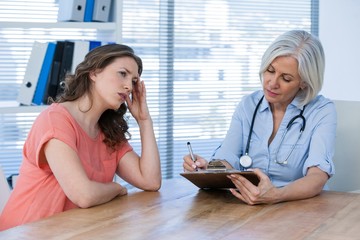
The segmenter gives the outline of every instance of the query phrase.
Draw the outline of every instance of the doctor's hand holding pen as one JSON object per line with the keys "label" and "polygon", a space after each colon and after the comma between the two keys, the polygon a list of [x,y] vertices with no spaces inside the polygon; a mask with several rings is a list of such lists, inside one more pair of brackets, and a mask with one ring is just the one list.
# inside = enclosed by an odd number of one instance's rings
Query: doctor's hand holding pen
{"label": "doctor's hand holding pen", "polygon": [[187,146],[189,151],[189,154],[184,156],[183,159],[184,160],[183,165],[184,171],[196,171],[199,169],[206,169],[208,164],[207,160],[206,160],[200,156],[193,153],[193,151],[190,142],[187,142]]}
{"label": "doctor's hand holding pen", "polygon": [[197,169],[206,169],[208,164],[207,160],[206,160],[200,156],[195,154],[194,157],[195,157],[195,161],[192,159],[190,154],[183,156],[184,161],[183,164],[184,171],[197,171]]}

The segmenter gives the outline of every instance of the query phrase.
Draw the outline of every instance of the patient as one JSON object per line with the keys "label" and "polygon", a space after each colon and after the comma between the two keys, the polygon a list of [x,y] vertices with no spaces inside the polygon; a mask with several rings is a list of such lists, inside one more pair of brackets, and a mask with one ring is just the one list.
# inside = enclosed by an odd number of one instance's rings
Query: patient
{"label": "patient", "polygon": [[[64,92],[45,110],[36,119],[29,133],[23,149],[23,159],[17,183],[0,217],[0,230],[6,229],[56,214],[74,208],[87,208],[108,202],[118,196],[127,194],[127,189],[118,183],[113,181],[115,174],[137,188],[150,191],[157,191],[161,185],[161,173],[158,149],[154,134],[152,119],[149,113],[146,98],[146,90],[144,82],[139,79],[142,72],[142,62],[129,46],[117,44],[111,44],[98,47],[87,54],[83,62],[77,66],[75,74],[67,77]],[[140,156],[135,152],[128,142],[130,135],[125,117],[128,108],[140,128],[141,143],[142,147]]]}

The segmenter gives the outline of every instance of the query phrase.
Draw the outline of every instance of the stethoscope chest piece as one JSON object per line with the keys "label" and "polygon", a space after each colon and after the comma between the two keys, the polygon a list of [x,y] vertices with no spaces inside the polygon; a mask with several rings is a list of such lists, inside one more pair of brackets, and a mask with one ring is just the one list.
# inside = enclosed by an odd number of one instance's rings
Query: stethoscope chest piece
{"label": "stethoscope chest piece", "polygon": [[239,162],[240,160],[240,165],[245,168],[249,168],[252,164],[252,160],[250,156],[246,154],[242,156],[241,155]]}
{"label": "stethoscope chest piece", "polygon": [[[304,105],[299,115],[297,115],[291,119],[286,128],[286,130],[283,135],[280,143],[276,153],[276,158],[275,162],[282,165],[286,165],[288,163],[288,159],[291,154],[292,153],[302,134],[305,128],[306,120],[303,114],[305,107]],[[277,160],[277,156],[279,152],[280,147],[282,144],[284,140],[284,138],[286,134],[289,129],[298,118],[302,119],[302,126],[300,130],[300,134],[296,142],[291,149],[285,160],[281,162]],[[256,114],[264,97],[263,95],[262,98],[261,98],[256,106],[252,119],[249,131],[249,134],[245,150],[245,154],[244,155],[240,157],[239,161],[241,166],[245,168],[249,168],[252,164],[252,159],[249,155],[249,151],[251,139],[251,137],[253,130]]]}

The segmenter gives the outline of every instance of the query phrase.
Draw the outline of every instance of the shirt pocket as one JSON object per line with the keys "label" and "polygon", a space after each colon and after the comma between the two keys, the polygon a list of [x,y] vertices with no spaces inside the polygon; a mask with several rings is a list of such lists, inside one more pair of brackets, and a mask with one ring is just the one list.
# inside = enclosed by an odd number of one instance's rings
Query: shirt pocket
{"label": "shirt pocket", "polygon": [[282,144],[280,141],[280,146],[276,147],[275,155],[275,159],[278,163],[282,163],[286,161],[289,166],[296,167],[300,167],[301,163],[306,155],[308,151],[308,146],[306,138],[304,133],[303,132],[300,136],[300,132],[297,128],[296,131],[288,131],[288,132],[282,142]]}

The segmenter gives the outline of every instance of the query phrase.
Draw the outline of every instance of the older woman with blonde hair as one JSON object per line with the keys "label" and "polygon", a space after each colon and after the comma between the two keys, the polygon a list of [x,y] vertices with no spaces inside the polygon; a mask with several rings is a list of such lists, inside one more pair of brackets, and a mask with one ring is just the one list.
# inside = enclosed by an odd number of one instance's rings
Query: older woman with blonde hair
{"label": "older woman with blonde hair", "polygon": [[[233,195],[249,205],[273,203],[309,198],[319,194],[326,186],[326,182],[334,173],[334,165],[332,160],[334,153],[335,137],[337,121],[334,103],[330,100],[319,94],[323,84],[325,61],[324,51],[321,43],[317,37],[303,30],[292,30],[285,33],[276,38],[264,53],[259,71],[263,89],[244,97],[237,107],[233,115],[230,127],[225,138],[211,158],[227,160],[235,169],[254,171],[260,181],[257,187],[240,175],[232,174],[228,176],[233,182],[237,189],[230,189]],[[185,155],[183,167],[187,171],[193,171],[197,168],[206,168],[209,162],[200,156],[196,156],[196,162],[192,161],[190,155]]]}

